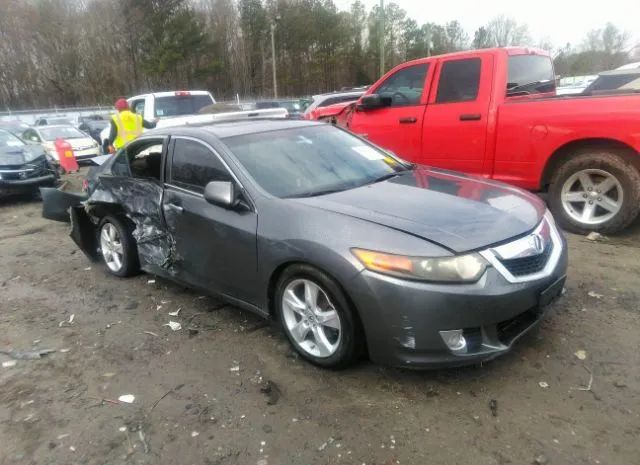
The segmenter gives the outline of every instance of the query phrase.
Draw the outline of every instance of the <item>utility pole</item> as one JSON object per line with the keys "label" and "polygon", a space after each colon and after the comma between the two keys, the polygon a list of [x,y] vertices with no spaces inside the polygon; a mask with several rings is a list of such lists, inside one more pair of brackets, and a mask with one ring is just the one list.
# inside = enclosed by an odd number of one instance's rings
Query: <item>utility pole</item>
{"label": "utility pole", "polygon": [[277,78],[276,67],[276,63],[275,40],[275,30],[276,26],[275,22],[271,22],[271,40],[272,62],[272,68],[273,86],[274,98],[278,98]]}
{"label": "utility pole", "polygon": [[379,13],[379,44],[380,66],[380,76],[384,75],[385,71],[385,66],[384,43],[385,18],[384,11],[384,0],[380,0]]}

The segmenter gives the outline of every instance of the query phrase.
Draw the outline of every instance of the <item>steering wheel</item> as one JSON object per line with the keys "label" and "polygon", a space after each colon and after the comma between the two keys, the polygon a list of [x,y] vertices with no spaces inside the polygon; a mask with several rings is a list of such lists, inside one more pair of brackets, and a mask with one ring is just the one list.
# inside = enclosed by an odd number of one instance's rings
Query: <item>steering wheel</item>
{"label": "steering wheel", "polygon": [[395,91],[392,95],[392,99],[395,100],[395,97],[398,96],[403,99],[408,103],[410,102],[410,100],[408,96],[399,91]]}

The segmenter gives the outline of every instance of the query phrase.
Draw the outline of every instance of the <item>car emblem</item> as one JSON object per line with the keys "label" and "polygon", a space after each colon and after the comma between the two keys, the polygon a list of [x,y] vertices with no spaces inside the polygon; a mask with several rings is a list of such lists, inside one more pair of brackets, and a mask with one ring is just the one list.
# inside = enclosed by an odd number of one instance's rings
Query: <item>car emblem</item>
{"label": "car emblem", "polygon": [[26,177],[26,172],[19,172],[18,177],[21,179],[25,179]]}
{"label": "car emblem", "polygon": [[530,236],[529,241],[531,248],[538,254],[542,253],[544,250],[544,241],[541,235],[537,234],[534,234]]}

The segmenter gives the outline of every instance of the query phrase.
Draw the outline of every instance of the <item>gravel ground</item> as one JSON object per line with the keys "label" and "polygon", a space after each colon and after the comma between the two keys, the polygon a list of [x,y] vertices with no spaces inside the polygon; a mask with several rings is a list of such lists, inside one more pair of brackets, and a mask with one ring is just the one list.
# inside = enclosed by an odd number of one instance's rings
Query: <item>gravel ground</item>
{"label": "gravel ground", "polygon": [[[90,263],[68,237],[68,226],[40,218],[41,203],[27,198],[0,199],[0,351],[56,349],[39,360],[16,360],[0,352],[0,464],[257,464],[381,464],[637,464],[640,448],[640,334],[640,224],[621,236],[595,242],[569,235],[571,259],[565,296],[553,305],[540,328],[522,339],[511,354],[480,367],[420,372],[384,368],[365,361],[344,372],[323,371],[300,360],[290,349],[282,333],[256,316],[150,275],[119,279],[108,275],[102,266]],[[171,320],[180,322],[183,329],[174,332],[166,325]],[[120,395],[134,395],[133,403],[116,402]]]}

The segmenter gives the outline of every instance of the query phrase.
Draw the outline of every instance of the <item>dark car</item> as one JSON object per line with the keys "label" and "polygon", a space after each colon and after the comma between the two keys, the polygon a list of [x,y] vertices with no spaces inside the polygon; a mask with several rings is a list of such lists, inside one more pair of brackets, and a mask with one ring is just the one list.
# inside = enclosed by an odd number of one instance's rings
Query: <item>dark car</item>
{"label": "dark car", "polygon": [[25,193],[32,192],[37,194],[40,186],[56,186],[58,178],[57,172],[53,169],[42,146],[38,144],[29,144],[8,131],[0,128],[0,194]]}
{"label": "dark car", "polygon": [[86,133],[92,137],[95,141],[102,145],[101,137],[100,134],[106,127],[110,125],[110,121],[103,119],[85,119],[77,128]]}
{"label": "dark car", "polygon": [[540,320],[548,304],[562,292],[567,264],[566,243],[542,201],[520,189],[451,172],[406,163],[370,143],[336,127],[316,122],[281,120],[254,120],[152,130],[127,145],[103,165],[92,170],[87,195],[75,197],[57,190],[45,190],[44,217],[64,220],[70,206],[73,238],[89,257],[102,260],[113,275],[128,276],[141,269],[223,297],[240,307],[279,321],[293,346],[304,358],[324,367],[345,367],[366,352],[376,362],[397,366],[424,367],[462,365],[487,360],[508,351],[514,342]]}

